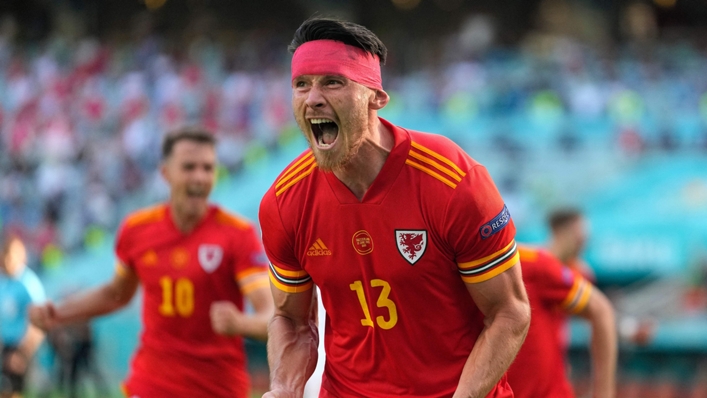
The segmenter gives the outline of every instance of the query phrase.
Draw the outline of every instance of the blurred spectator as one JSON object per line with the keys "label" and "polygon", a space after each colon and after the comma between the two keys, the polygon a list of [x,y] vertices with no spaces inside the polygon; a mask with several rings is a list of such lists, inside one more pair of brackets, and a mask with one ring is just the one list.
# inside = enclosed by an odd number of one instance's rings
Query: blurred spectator
{"label": "blurred spectator", "polygon": [[658,149],[667,152],[671,152],[677,149],[678,145],[674,132],[668,127],[664,127],[659,130],[658,141]]}
{"label": "blurred spectator", "polygon": [[109,390],[98,364],[95,360],[93,329],[88,321],[75,323],[54,329],[47,334],[47,339],[56,356],[57,374],[57,386],[61,392],[67,394],[69,398],[76,398],[80,396],[81,386],[86,380],[90,380],[98,397],[110,396]]}
{"label": "blurred spectator", "polygon": [[632,126],[625,126],[620,129],[618,137],[618,145],[621,151],[628,157],[635,157],[643,153],[645,145],[644,140],[636,128]]}
{"label": "blurred spectator", "polygon": [[581,139],[579,135],[570,128],[564,128],[561,132],[557,139],[557,143],[560,150],[566,154],[571,155],[575,153],[581,146]]}
{"label": "blurred spectator", "polygon": [[24,244],[18,236],[10,234],[5,234],[0,242],[0,294],[0,335],[2,343],[2,373],[0,381],[0,395],[4,398],[14,398],[22,396],[25,386],[25,377],[34,354],[44,338],[43,332],[29,324],[27,310],[31,304],[43,302],[45,298],[44,290],[37,276],[26,266],[27,254]]}

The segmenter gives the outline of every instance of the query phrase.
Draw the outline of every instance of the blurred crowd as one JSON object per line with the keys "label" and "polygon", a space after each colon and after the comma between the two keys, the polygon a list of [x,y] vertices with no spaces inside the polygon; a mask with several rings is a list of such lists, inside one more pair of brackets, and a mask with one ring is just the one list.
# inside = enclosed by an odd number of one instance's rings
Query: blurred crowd
{"label": "blurred crowd", "polygon": [[[282,131],[293,128],[290,106],[289,61],[286,45],[264,31],[246,35],[228,45],[203,35],[176,46],[149,32],[121,44],[84,36],[70,39],[57,34],[37,43],[21,43],[0,25],[0,219],[0,225],[23,236],[37,256],[32,263],[50,262],[54,254],[83,247],[96,231],[112,231],[123,214],[134,209],[136,196],[142,204],[167,194],[157,172],[160,139],[167,130],[185,124],[202,124],[219,136],[219,157],[225,171],[238,171],[250,147],[274,148]],[[439,41],[412,45],[401,38],[389,40],[391,58],[383,79],[392,99],[384,115],[395,121],[408,116],[413,122],[439,122],[433,130],[464,141],[470,137],[512,158],[537,149],[537,142],[547,143],[546,150],[571,153],[589,148],[599,151],[619,150],[623,156],[636,157],[648,151],[679,152],[697,150],[707,154],[707,51],[694,41],[635,43],[609,47],[594,46],[565,36],[532,35],[513,49],[493,44],[494,26],[484,17],[470,17],[459,32]]]}
{"label": "blurred crowd", "polygon": [[282,68],[262,68],[256,74],[227,67],[223,53],[215,43],[198,42],[178,54],[168,54],[157,36],[147,36],[142,41],[122,46],[109,45],[88,37],[70,43],[57,36],[39,44],[25,45],[13,42],[7,37],[0,37],[0,151],[0,171],[3,176],[0,188],[0,224],[19,233],[32,243],[33,253],[46,253],[47,248],[71,249],[82,246],[88,227],[112,229],[121,214],[121,198],[161,189],[156,169],[160,158],[159,145],[163,132],[185,124],[201,124],[218,134],[220,141],[220,160],[226,168],[237,169],[249,142],[253,140],[271,143],[289,120],[289,88]]}

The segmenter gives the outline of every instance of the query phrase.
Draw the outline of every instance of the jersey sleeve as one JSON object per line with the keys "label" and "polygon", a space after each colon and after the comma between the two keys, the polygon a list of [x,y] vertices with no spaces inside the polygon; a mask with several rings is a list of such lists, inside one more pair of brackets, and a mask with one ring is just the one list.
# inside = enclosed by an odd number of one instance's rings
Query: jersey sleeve
{"label": "jersey sleeve", "polygon": [[541,267],[537,267],[541,272],[535,279],[540,286],[539,293],[542,300],[552,305],[557,306],[570,313],[577,314],[582,312],[587,306],[593,288],[591,283],[589,282],[579,274],[552,257],[546,254],[541,254]]}
{"label": "jersey sleeve", "polygon": [[237,254],[236,261],[234,265],[234,275],[236,280],[241,286],[241,290],[245,294],[263,286],[263,282],[267,285],[267,280],[259,276],[267,272],[268,262],[261,243],[257,235],[255,228],[252,226],[240,234],[236,234],[237,238]]}
{"label": "jersey sleeve", "polygon": [[132,260],[130,257],[130,230],[124,221],[120,227],[117,234],[115,246],[115,252],[117,259],[117,263],[118,272],[121,272],[121,267],[125,267],[133,269],[134,265]]}
{"label": "jersey sleeve", "polygon": [[477,165],[470,169],[456,189],[448,205],[445,217],[447,239],[454,252],[461,277],[467,283],[479,283],[495,277],[513,266],[519,260],[515,240],[515,228],[509,212],[490,176],[483,166]]}
{"label": "jersey sleeve", "polygon": [[260,206],[259,219],[261,226],[263,243],[267,256],[270,261],[269,268],[269,274],[272,285],[285,292],[294,293],[306,291],[312,288],[313,284],[310,276],[303,268],[295,255],[294,246],[294,232],[289,232],[284,226],[275,193],[271,188],[264,196]]}
{"label": "jersey sleeve", "polygon": [[42,303],[46,301],[46,293],[44,288],[39,278],[31,269],[27,268],[24,275],[25,277],[22,281],[30,297],[33,304],[38,304]]}

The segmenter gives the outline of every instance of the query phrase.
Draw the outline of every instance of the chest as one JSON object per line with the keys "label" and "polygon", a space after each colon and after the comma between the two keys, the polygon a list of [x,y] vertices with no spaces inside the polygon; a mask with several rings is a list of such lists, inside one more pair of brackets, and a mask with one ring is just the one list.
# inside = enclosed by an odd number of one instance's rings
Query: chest
{"label": "chest", "polygon": [[411,194],[415,190],[391,189],[385,199],[378,203],[340,203],[331,193],[321,192],[304,206],[295,235],[295,248],[300,264],[320,287],[346,288],[357,281],[384,280],[395,280],[399,283],[414,283],[419,280],[432,278],[437,279],[442,275],[457,279],[454,256],[446,245],[442,223],[437,210],[418,195]]}
{"label": "chest", "polygon": [[16,318],[24,312],[31,301],[29,296],[26,290],[21,283],[14,281],[10,281],[6,283],[0,283],[0,319],[10,320]]}
{"label": "chest", "polygon": [[172,233],[152,234],[150,238],[146,236],[134,236],[135,243],[130,253],[130,261],[144,284],[158,283],[166,277],[173,279],[184,278],[194,281],[204,281],[231,275],[233,271],[229,265],[233,263],[235,254],[232,248],[233,242],[228,234],[208,233],[197,231],[189,235],[184,235]]}

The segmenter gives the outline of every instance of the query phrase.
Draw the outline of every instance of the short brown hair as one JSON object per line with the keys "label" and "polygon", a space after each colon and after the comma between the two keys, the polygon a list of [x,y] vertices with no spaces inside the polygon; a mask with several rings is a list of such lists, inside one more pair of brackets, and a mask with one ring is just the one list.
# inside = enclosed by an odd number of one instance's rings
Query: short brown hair
{"label": "short brown hair", "polygon": [[162,144],[162,159],[165,160],[170,156],[176,143],[183,140],[187,140],[199,143],[208,144],[215,147],[217,141],[215,135],[211,132],[201,127],[194,126],[190,126],[177,129],[169,132],[164,136]]}
{"label": "short brown hair", "polygon": [[582,213],[579,209],[573,208],[565,208],[561,209],[558,209],[551,212],[548,217],[548,224],[552,232],[554,232],[574,222],[582,217]]}
{"label": "short brown hair", "polygon": [[314,16],[303,22],[297,30],[291,43],[287,48],[292,54],[301,45],[307,42],[317,40],[332,40],[339,41],[352,46],[357,47],[373,55],[378,56],[381,64],[385,64],[387,56],[387,49],[383,42],[371,31],[364,26],[336,18]]}

